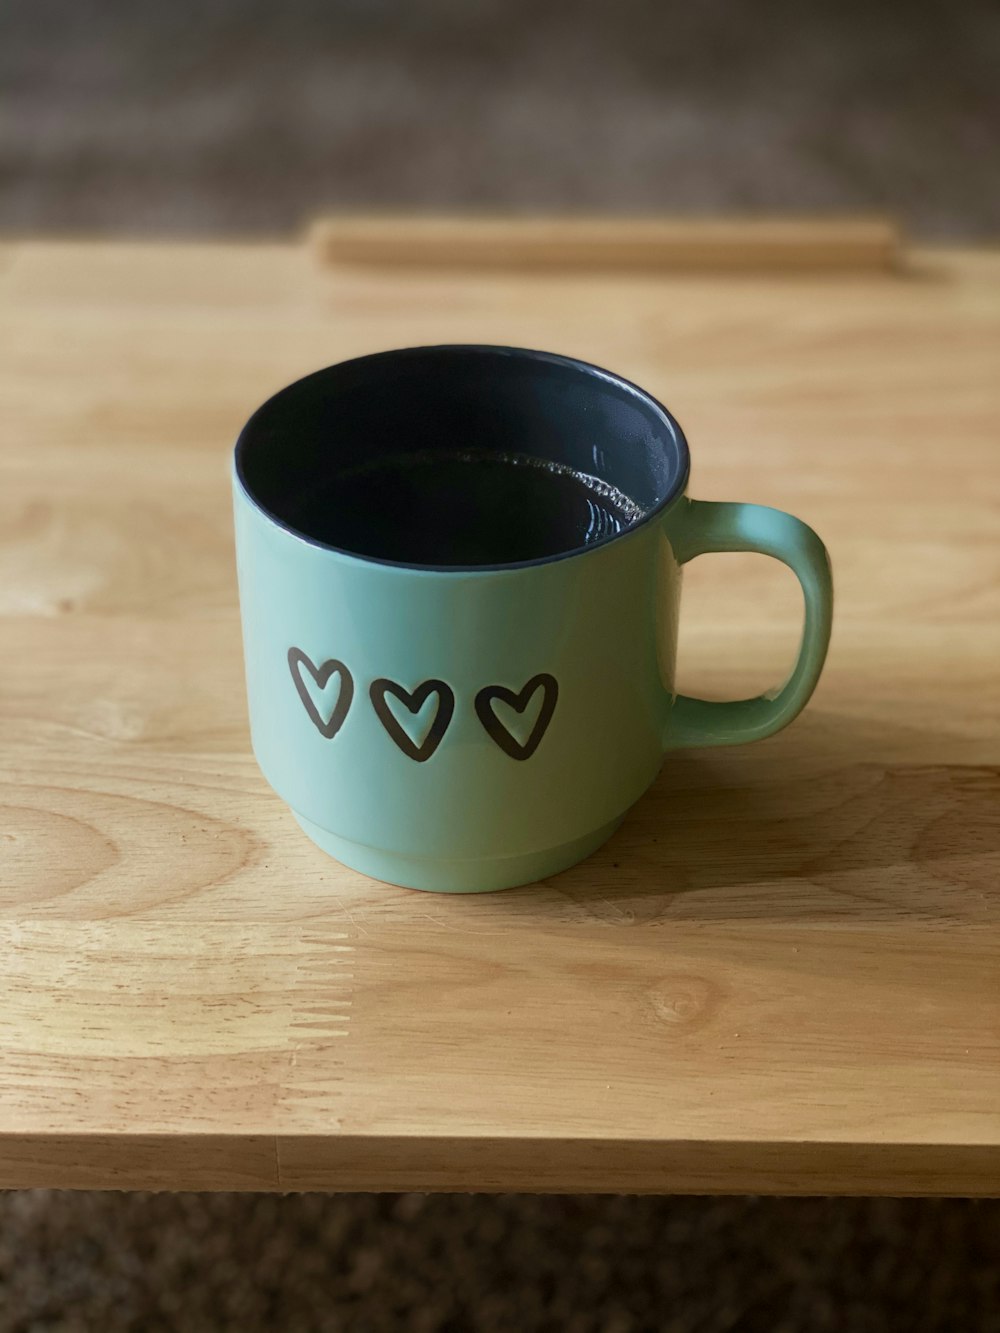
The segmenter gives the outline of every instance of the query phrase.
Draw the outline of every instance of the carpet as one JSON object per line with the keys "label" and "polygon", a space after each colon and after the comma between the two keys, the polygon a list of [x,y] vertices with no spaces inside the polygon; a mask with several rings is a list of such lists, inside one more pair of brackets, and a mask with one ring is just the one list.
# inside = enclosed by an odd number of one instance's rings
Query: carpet
{"label": "carpet", "polygon": [[85,0],[9,0],[0,10],[0,229],[146,234],[284,233],[326,208],[556,209],[689,212],[889,211],[921,237],[1000,237],[1000,171],[995,170],[1000,108],[1000,7],[992,0],[884,0],[759,0],[751,6],[724,0],[615,0],[421,0],[407,6],[387,0],[135,0],[130,4]]}
{"label": "carpet", "polygon": [[4,1333],[259,1333],[748,1333],[1000,1333],[1000,1201],[378,1195],[374,1196],[66,1193],[32,1191],[0,1195],[0,1330]]}

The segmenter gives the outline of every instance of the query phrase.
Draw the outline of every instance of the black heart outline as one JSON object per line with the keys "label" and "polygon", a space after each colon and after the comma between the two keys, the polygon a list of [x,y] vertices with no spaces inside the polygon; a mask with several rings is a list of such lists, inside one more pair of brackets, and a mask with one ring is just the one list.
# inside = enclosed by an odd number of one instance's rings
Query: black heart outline
{"label": "black heart outline", "polygon": [[[544,735],[554,713],[558,697],[558,683],[552,674],[540,673],[530,679],[519,692],[497,685],[484,687],[476,694],[475,707],[480,721],[490,737],[508,756],[517,760],[527,760],[534,754]],[[524,744],[519,743],[493,711],[493,700],[500,700],[522,714],[539,686],[544,690],[542,706],[530,735]]]}
{"label": "black heart outline", "polygon": [[[337,659],[330,658],[317,667],[306,654],[296,647],[290,647],[287,656],[289,667],[296,689],[310,719],[325,739],[332,739],[342,726],[353,699],[354,689],[353,676],[344,663]],[[333,673],[338,673],[341,683],[337,701],[328,721],[324,722],[300,674],[300,666],[305,666],[320,690],[324,689]]]}
{"label": "black heart outline", "polygon": [[[387,678],[378,678],[372,682],[369,692],[373,707],[386,732],[405,755],[417,762],[424,762],[431,758],[438,747],[451,721],[455,706],[455,696],[451,687],[441,680],[431,679],[423,682],[411,692]],[[413,714],[417,714],[432,692],[438,695],[438,707],[429,731],[419,746],[415,744],[393,715],[385,699],[389,692]]]}

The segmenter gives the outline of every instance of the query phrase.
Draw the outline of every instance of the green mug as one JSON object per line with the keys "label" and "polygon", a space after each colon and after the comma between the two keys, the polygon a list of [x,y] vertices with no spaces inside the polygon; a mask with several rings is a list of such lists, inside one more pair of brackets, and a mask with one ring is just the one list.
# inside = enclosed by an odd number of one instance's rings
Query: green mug
{"label": "green mug", "polygon": [[[491,346],[443,346],[384,352],[326,368],[285,388],[260,407],[240,434],[234,458],[235,531],[252,742],[262,772],[308,835],[341,862],[378,879],[418,889],[458,892],[495,890],[541,879],[571,866],[603,844],[655,778],[667,750],[759,740],[787,725],[806,704],[818,680],[831,635],[832,585],[827,552],[812,529],[786,513],[752,504],[701,502],[686,497],[690,455],[681,428],[666,409],[638,386],[595,366],[555,354]],[[795,668],[784,686],[758,698],[714,703],[675,693],[674,666],[682,566],[698,554],[750,550],[776,557],[796,572],[805,596],[804,632]],[[450,543],[448,522],[437,521],[435,561],[399,538],[400,490],[379,480],[444,450],[497,463],[513,458],[523,479],[538,467],[634,506],[618,522],[595,523],[580,540],[563,539],[555,507],[545,554],[481,563]],[[511,535],[529,526],[514,490],[508,519]],[[419,467],[408,482],[405,503],[423,512]],[[532,531],[548,522],[544,503],[531,512]],[[367,475],[361,501],[342,502]],[[456,512],[473,511],[459,491]]]}

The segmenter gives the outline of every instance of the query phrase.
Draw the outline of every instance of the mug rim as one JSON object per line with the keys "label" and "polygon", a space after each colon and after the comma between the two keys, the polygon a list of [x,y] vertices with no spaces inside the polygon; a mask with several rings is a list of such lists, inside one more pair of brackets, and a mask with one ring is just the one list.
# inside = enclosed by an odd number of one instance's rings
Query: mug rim
{"label": "mug rim", "polygon": [[[690,452],[686,437],[678,421],[659,399],[628,378],[583,359],[557,353],[502,344],[444,343],[385,349],[336,362],[302,376],[279,389],[256,408],[241,429],[234,448],[234,470],[241,492],[253,508],[271,523],[302,543],[360,563],[413,572],[470,575],[529,569],[581,557],[638,534],[660,518],[686,490],[690,472]],[[502,354],[530,361],[540,361],[569,367],[604,380],[642,400],[659,417],[676,450],[678,467],[672,487],[643,517],[618,532],[591,543],[529,560],[486,564],[433,564],[385,559],[356,552],[315,538],[279,517],[255,495],[245,477],[244,458],[250,443],[248,438],[257,419],[285,395],[344,366],[416,356],[433,352]]]}

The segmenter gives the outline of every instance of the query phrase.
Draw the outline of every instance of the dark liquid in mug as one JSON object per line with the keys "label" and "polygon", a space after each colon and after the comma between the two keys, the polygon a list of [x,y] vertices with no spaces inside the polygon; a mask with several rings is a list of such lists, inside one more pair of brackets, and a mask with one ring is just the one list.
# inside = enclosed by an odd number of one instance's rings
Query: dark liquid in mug
{"label": "dark liquid in mug", "polygon": [[619,533],[643,517],[645,510],[608,483],[561,465],[523,456],[469,451],[424,451],[379,459],[337,474],[297,497],[282,515],[289,524],[310,538],[363,556],[396,562],[442,566],[494,565],[543,559],[598,542]]}

